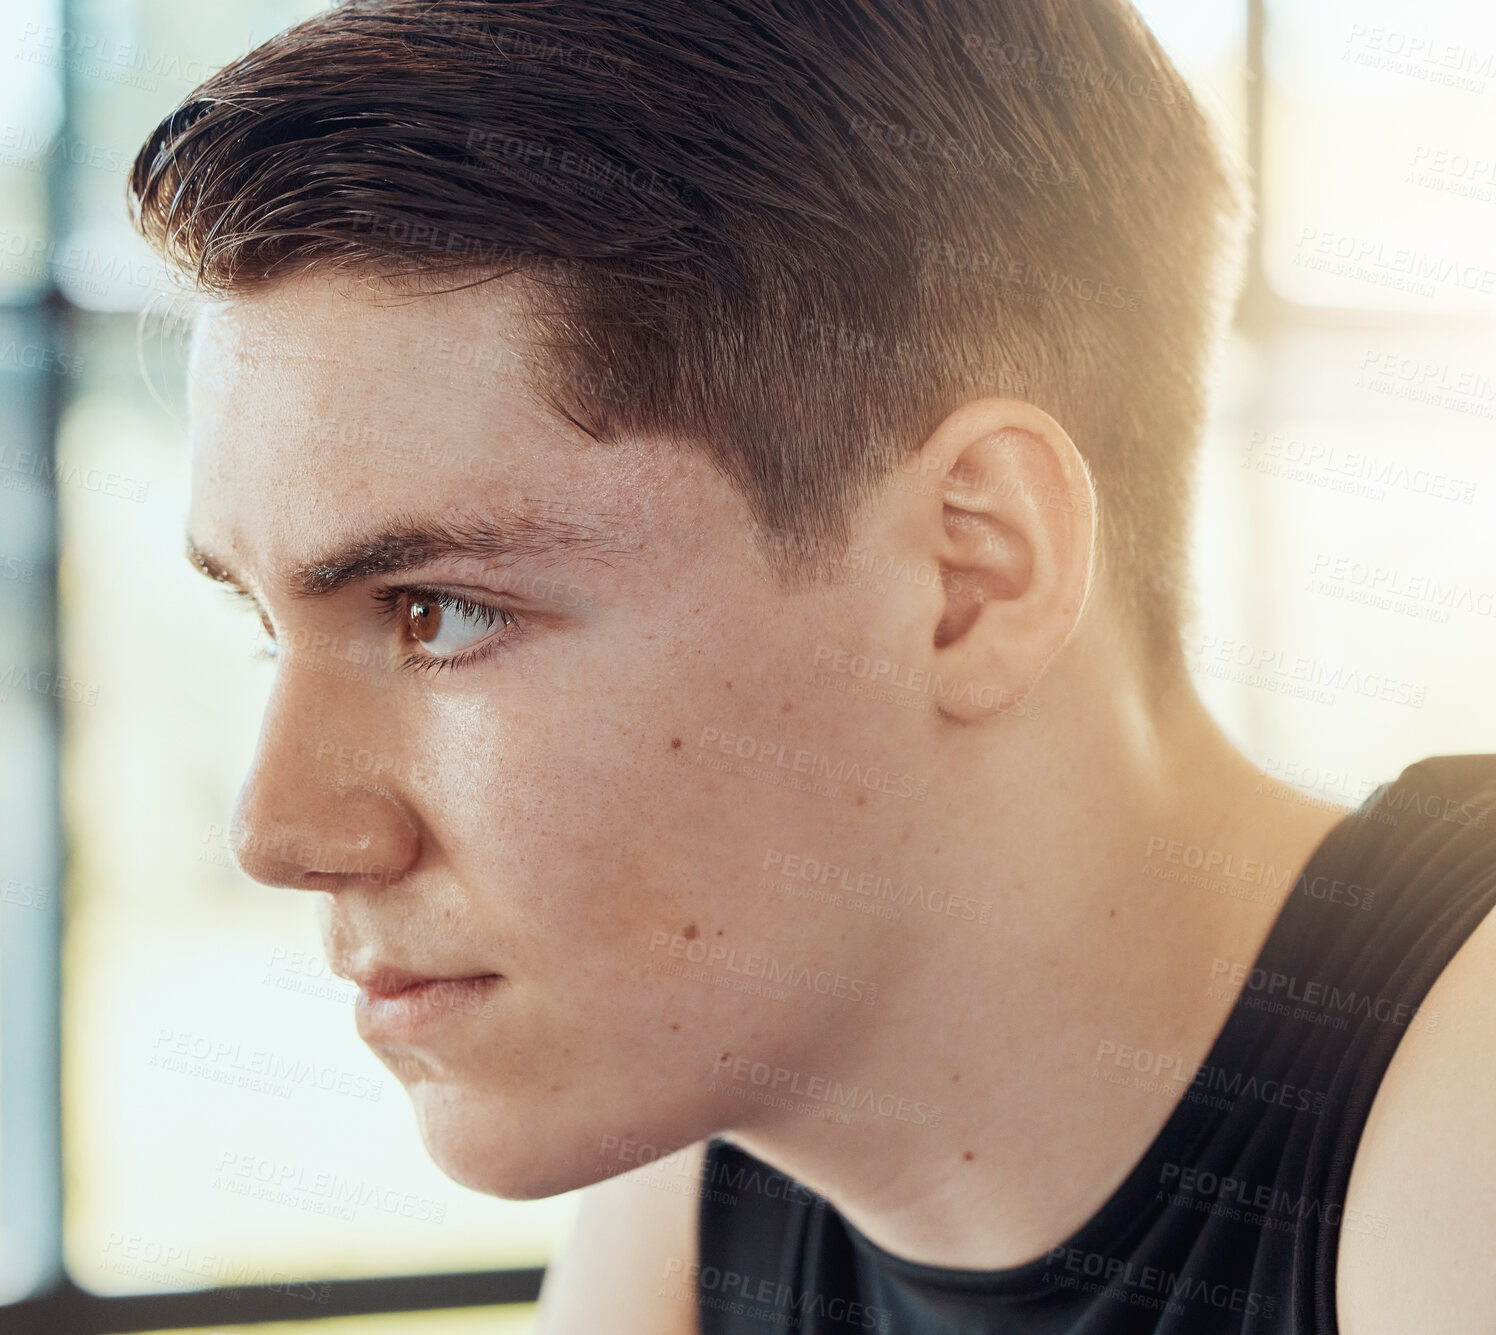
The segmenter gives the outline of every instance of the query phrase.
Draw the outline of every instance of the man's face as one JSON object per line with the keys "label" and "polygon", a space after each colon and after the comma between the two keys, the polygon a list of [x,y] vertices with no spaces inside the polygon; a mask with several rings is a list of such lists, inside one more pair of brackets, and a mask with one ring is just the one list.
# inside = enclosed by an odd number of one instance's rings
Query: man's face
{"label": "man's face", "polygon": [[[814,862],[899,881],[907,841],[939,796],[920,760],[934,717],[862,698],[850,655],[886,656],[938,618],[939,590],[911,577],[784,591],[754,548],[748,508],[701,454],[655,440],[598,446],[539,405],[515,296],[498,285],[407,300],[350,295],[325,279],[300,279],[205,313],[195,339],[189,386],[194,455],[191,537],[207,559],[254,594],[278,644],[274,688],[237,814],[236,845],[244,869],[261,880],[317,891],[326,949],[335,969],[499,980],[457,992],[409,1026],[360,1011],[360,1031],[410,1092],[429,1152],[452,1178],[515,1199],[554,1194],[625,1170],[609,1136],[672,1148],[752,1120],[738,1058],[834,1078],[884,1009],[867,995],[888,974],[896,928],[827,901]],[[864,520],[858,541],[896,557],[900,520]],[[504,523],[514,532],[460,556],[412,533],[467,539]]]}

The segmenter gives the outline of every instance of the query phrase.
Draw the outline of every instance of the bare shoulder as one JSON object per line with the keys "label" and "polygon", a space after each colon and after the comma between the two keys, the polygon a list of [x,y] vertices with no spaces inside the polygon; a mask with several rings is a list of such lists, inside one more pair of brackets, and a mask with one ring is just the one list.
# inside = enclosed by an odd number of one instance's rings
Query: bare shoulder
{"label": "bare shoulder", "polygon": [[546,1273],[540,1299],[540,1330],[543,1335],[674,1335],[699,1335],[694,1286],[701,1170],[706,1148],[704,1141],[643,1167],[584,1189],[572,1235]]}
{"label": "bare shoulder", "polygon": [[[1476,929],[1434,984],[1418,1014],[1427,1022],[1403,1036],[1373,1103],[1352,1170],[1338,1251],[1337,1308],[1341,1335],[1400,1335],[1413,1330],[1437,1330],[1448,1335],[1484,1335],[1491,1331],[1496,1298],[1496,912]],[[1381,1221],[1377,1229],[1350,1229],[1352,1219]]]}

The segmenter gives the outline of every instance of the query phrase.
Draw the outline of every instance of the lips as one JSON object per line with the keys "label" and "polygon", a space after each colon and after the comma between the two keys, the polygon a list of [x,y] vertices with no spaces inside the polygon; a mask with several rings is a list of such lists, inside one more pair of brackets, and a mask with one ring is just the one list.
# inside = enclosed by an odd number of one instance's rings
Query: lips
{"label": "lips", "polygon": [[466,982],[499,976],[490,972],[461,974],[445,974],[416,972],[382,965],[363,972],[346,974],[370,1000],[391,1000],[413,990],[433,983]]}
{"label": "lips", "polygon": [[503,1002],[505,978],[493,973],[455,977],[442,977],[388,970],[356,975],[361,990],[353,1006],[358,1030],[365,1041],[378,1047],[424,1045],[446,1041],[468,1042],[462,1036],[464,1026],[481,1023]]}

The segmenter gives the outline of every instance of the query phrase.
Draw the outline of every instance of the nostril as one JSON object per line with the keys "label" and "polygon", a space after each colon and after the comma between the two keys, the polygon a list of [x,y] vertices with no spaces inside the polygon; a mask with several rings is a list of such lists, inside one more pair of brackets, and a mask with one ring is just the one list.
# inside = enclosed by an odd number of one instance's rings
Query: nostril
{"label": "nostril", "polygon": [[403,882],[418,864],[423,843],[421,823],[403,800],[399,787],[377,787],[312,763],[312,750],[329,742],[283,721],[263,725],[259,751],[238,793],[227,831],[230,854],[243,874],[263,884],[301,890],[334,891],[352,885],[388,885]]}

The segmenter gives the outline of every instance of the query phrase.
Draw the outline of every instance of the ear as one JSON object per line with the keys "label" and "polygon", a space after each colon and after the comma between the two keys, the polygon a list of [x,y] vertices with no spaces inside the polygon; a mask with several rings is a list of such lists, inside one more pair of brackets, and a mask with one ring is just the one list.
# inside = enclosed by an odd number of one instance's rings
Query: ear
{"label": "ear", "polygon": [[944,579],[939,622],[930,628],[934,673],[960,688],[941,693],[940,709],[947,717],[967,723],[1015,709],[1072,634],[1092,586],[1096,528],[1096,498],[1089,472],[1069,435],[1045,412],[1031,404],[1009,399],[985,399],[963,405],[947,417],[920,448],[920,473],[930,482],[939,513],[928,515],[926,538]]}

